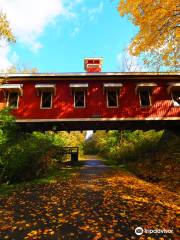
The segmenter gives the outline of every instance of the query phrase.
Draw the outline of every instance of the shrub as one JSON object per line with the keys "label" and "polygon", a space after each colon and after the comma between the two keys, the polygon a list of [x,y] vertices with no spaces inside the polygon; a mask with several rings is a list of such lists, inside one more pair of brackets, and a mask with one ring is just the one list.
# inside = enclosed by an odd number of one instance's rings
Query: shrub
{"label": "shrub", "polygon": [[[65,140],[63,138],[60,134],[56,134],[52,132],[41,133],[39,132],[35,132],[31,134],[21,132],[19,128],[16,125],[13,116],[10,115],[10,109],[3,109],[0,113],[0,122],[1,120],[0,129],[0,182],[15,182],[27,180],[32,179],[39,176],[47,171],[53,164],[53,156],[54,152],[53,149],[58,146],[62,146],[65,144]],[[48,162],[48,158],[50,159]]]}
{"label": "shrub", "polygon": [[135,131],[129,131],[125,130],[127,131],[110,131],[107,133],[104,131],[97,131],[91,138],[86,141],[85,146],[85,151],[88,152],[97,153],[101,155],[106,158],[113,159],[118,162],[135,161],[139,159],[144,157],[145,155],[155,151],[157,147],[159,141],[162,135],[162,132],[149,131],[145,132],[139,130]]}
{"label": "shrub", "polygon": [[63,160],[62,155],[58,155],[57,151],[59,147],[68,146],[81,146],[79,151],[82,151],[82,144],[84,139],[84,135],[79,132],[69,133],[64,132],[58,133],[54,133],[53,131],[49,131],[44,133],[39,132],[27,133],[23,133],[20,128],[17,127],[14,117],[10,113],[10,109],[4,109],[0,111],[0,183],[5,182],[16,182],[30,180],[38,177],[50,170],[51,168],[56,167]]}

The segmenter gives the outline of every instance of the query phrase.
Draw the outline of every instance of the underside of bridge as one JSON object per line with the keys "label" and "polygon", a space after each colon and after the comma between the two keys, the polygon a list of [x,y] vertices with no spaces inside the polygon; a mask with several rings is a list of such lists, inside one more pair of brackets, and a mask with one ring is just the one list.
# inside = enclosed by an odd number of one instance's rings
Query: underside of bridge
{"label": "underside of bridge", "polygon": [[145,130],[145,131],[154,129],[155,130],[161,130],[165,129],[180,132],[180,120],[119,120],[113,121],[115,120],[109,121],[85,121],[81,120],[77,121],[73,120],[75,121],[39,121],[37,122],[33,121],[29,122],[21,121],[17,121],[17,125],[19,125],[23,131],[27,132],[38,131],[46,131],[50,130],[57,131],[74,131],[95,130]]}

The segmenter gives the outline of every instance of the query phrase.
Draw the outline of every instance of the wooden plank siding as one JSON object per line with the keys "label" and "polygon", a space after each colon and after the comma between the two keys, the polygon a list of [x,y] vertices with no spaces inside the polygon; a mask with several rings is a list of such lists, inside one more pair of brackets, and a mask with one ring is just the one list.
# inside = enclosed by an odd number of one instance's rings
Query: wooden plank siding
{"label": "wooden plank siding", "polygon": [[[139,119],[144,120],[148,118],[152,120],[165,118],[168,119],[180,120],[180,107],[174,107],[172,101],[171,94],[168,94],[167,89],[169,82],[180,82],[180,78],[178,74],[170,75],[171,74],[157,75],[145,75],[141,74],[127,75],[108,75],[103,73],[100,75],[95,75],[95,76],[88,74],[84,76],[41,76],[30,76],[6,77],[5,81],[10,84],[15,83],[23,84],[23,95],[20,96],[18,109],[14,109],[12,112],[16,119],[27,121],[44,119],[57,121],[65,119],[68,120],[89,119],[89,121],[94,118],[102,120],[102,119],[135,120]],[[35,84],[43,84],[41,83],[51,84],[55,84],[56,88],[56,94],[53,98],[52,109],[40,109],[40,96],[38,96],[35,88]],[[152,82],[157,84],[157,86],[152,88],[151,100],[152,104],[150,107],[143,108],[140,106],[139,95],[135,93],[136,84],[143,82]],[[103,83],[122,83],[123,85],[120,89],[118,96],[119,104],[118,108],[108,108],[107,105],[106,95],[103,88]],[[70,83],[88,83],[88,87],[86,93],[86,108],[74,108],[74,99],[72,91],[70,87]],[[0,108],[3,108],[6,104],[6,100],[3,93],[4,90],[0,89]]]}

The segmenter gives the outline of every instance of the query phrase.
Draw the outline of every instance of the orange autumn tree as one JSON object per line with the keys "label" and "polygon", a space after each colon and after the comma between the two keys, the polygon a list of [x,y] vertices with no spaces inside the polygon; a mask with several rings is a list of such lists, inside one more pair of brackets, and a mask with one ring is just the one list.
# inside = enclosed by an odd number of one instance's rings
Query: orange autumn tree
{"label": "orange autumn tree", "polygon": [[152,66],[154,64],[158,65],[159,67],[163,66],[172,67],[177,70],[178,65],[179,51],[179,47],[177,33],[178,23],[178,19],[180,16],[180,4],[179,0],[120,0],[118,10],[121,16],[127,15],[134,25],[138,26],[139,30],[137,34],[132,41],[129,47],[129,50],[132,55],[137,56],[143,54],[145,57],[145,63]]}

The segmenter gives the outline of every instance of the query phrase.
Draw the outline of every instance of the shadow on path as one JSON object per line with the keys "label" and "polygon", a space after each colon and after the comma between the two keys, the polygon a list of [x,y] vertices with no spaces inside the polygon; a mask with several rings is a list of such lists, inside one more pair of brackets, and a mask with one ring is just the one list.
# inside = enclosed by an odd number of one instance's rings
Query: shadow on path
{"label": "shadow on path", "polygon": [[[116,170],[104,165],[103,161],[93,156],[89,156],[84,165],[80,170],[77,176],[67,181],[61,181],[57,179],[57,183],[39,185],[28,187],[21,191],[13,194],[7,198],[0,199],[0,239],[8,239],[19,240],[24,239],[35,240],[39,239],[56,240],[105,240],[152,239],[169,239],[177,239],[176,224],[177,226],[178,196],[161,188],[155,184],[148,183],[139,179],[127,172],[122,170]],[[135,228],[140,226],[145,229],[161,229],[172,230],[174,233],[144,233],[140,236],[135,235]]]}

